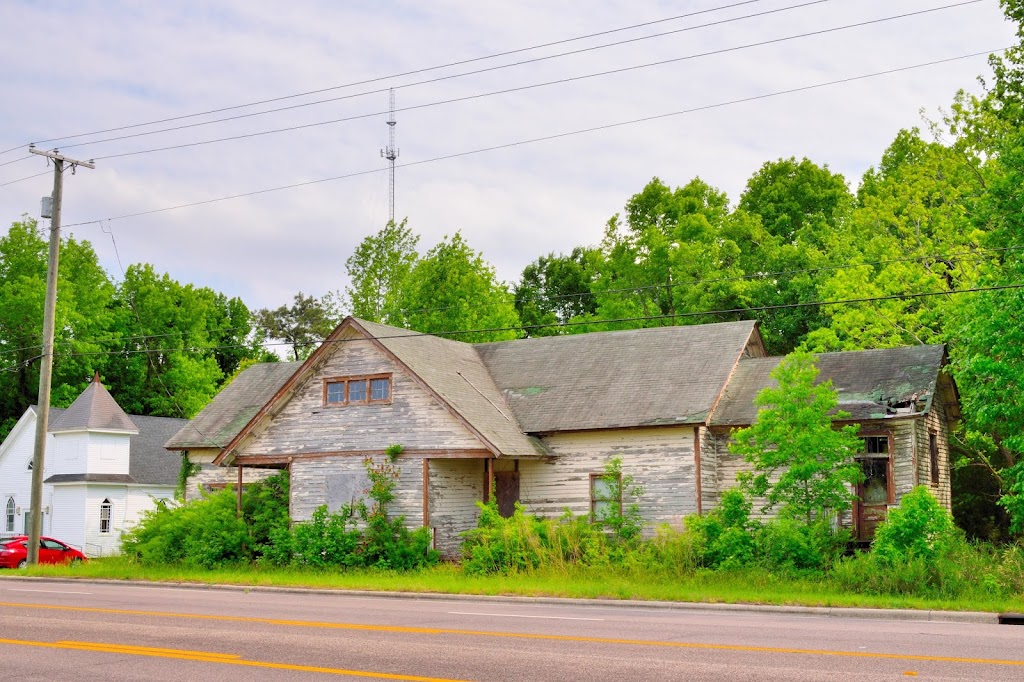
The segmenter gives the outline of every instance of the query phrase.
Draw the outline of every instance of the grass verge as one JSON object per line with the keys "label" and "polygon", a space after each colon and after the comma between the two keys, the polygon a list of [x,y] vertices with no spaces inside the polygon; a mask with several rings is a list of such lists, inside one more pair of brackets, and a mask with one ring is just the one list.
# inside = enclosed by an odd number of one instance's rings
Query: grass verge
{"label": "grass verge", "polygon": [[756,569],[733,571],[699,571],[687,577],[619,574],[601,570],[482,576],[466,576],[458,566],[446,565],[405,573],[370,570],[334,572],[254,567],[245,567],[208,570],[177,566],[148,567],[119,558],[106,558],[70,566],[40,566],[20,571],[4,571],[1,575],[20,575],[69,578],[97,578],[118,580],[254,586],[272,586],[346,590],[392,591],[424,593],[650,600],[704,603],[721,603],[880,608],[1000,612],[1024,612],[1024,594],[1002,599],[986,594],[980,586],[977,594],[955,598],[932,598],[853,593],[839,589],[824,576],[783,576]]}

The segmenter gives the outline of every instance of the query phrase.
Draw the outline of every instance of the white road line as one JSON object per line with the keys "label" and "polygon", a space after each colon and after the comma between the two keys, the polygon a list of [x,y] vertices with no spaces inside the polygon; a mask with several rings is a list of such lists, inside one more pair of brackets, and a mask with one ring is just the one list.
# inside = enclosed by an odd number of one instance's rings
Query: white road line
{"label": "white road line", "polygon": [[501,617],[526,618],[543,619],[577,620],[582,621],[604,621],[604,618],[563,617],[559,616],[526,615],[516,614],[484,613],[480,612],[447,612],[452,615],[465,615],[478,616]]}
{"label": "white road line", "polygon": [[6,588],[7,591],[24,592],[45,593],[62,594],[92,595],[92,592],[71,591],[59,590],[44,590],[32,589],[10,588]]}

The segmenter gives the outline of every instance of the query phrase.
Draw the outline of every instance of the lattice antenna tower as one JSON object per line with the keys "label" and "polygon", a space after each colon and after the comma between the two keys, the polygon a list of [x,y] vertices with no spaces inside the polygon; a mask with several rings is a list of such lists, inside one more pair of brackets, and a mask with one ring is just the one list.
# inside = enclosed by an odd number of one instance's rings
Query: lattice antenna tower
{"label": "lattice antenna tower", "polygon": [[396,146],[396,132],[395,127],[397,123],[395,119],[395,92],[393,87],[389,91],[389,117],[387,124],[389,127],[388,146],[380,152],[382,157],[389,161],[389,221],[393,223],[395,219],[395,162],[399,155],[399,150]]}

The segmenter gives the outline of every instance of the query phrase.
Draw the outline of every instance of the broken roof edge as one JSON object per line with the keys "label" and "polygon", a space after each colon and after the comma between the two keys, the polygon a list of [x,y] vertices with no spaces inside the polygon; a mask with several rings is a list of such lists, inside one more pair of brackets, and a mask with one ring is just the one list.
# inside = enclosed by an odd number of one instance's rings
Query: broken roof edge
{"label": "broken roof edge", "polygon": [[[815,380],[815,385],[831,381],[838,397],[838,405],[831,413],[844,412],[851,416],[841,419],[832,419],[837,424],[850,424],[862,421],[885,421],[926,417],[931,411],[942,380],[948,381],[953,393],[956,415],[950,418],[957,421],[962,418],[959,408],[959,392],[952,374],[948,371],[949,365],[948,351],[945,344],[918,344],[910,346],[812,353],[819,372]],[[926,392],[921,396],[915,392],[906,398],[924,403],[921,410],[900,411],[893,405],[872,400],[858,399],[857,394],[844,393],[843,387],[835,385],[834,376],[822,376],[819,358],[894,352],[907,352],[912,350],[939,353],[931,369]],[[771,368],[765,377],[769,380],[756,391],[755,395],[768,386],[774,386],[778,384],[770,375],[787,356],[769,356],[761,357],[741,358],[740,363],[758,363]],[[751,426],[763,408],[757,407],[752,419],[725,418],[717,420],[711,418],[706,426],[730,428]],[[864,405],[880,408],[884,412],[859,416],[850,414],[850,410]]]}

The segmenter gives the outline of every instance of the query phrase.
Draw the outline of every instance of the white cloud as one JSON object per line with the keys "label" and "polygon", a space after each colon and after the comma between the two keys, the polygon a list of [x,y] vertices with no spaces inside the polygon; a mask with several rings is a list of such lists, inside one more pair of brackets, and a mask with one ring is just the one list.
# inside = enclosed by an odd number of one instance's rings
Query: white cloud
{"label": "white cloud", "polygon": [[[545,2],[475,3],[459,0],[362,5],[322,1],[134,4],[96,1],[70,4],[6,3],[0,35],[1,149],[34,139],[163,118],[401,72],[724,4],[704,0],[683,6],[653,0],[559,5]],[[697,175],[737,199],[750,173],[773,158],[803,155],[843,173],[854,185],[901,128],[919,124],[921,107],[933,112],[988,69],[983,58],[646,123],[398,170],[397,214],[423,235],[423,249],[457,229],[496,266],[502,279],[513,281],[528,262],[541,254],[599,241],[605,220],[654,175],[676,186]],[[608,76],[399,114],[400,163],[414,161],[1010,45],[1014,32],[992,0],[932,14]],[[317,294],[344,287],[344,261],[361,238],[381,227],[387,218],[387,173],[377,173],[313,186],[111,222],[124,263],[147,262],[179,279],[238,295],[253,307],[281,305],[298,289]],[[81,171],[67,182],[65,223],[111,217],[302,181],[383,168],[378,150],[387,142],[383,115],[369,119],[174,151],[99,161],[97,171]],[[835,2],[489,73],[398,90],[401,107],[708,51],[935,6],[908,1]],[[85,158],[385,110],[387,95],[379,94],[168,134],[67,149],[68,154]],[[524,54],[282,102],[286,104],[374,89],[580,47],[785,6],[780,0],[769,0],[717,13]],[[46,176],[0,189],[0,224],[38,212],[38,198],[50,191]],[[119,276],[109,238],[93,225],[72,229],[95,244],[107,269]],[[42,171],[42,159],[0,167],[0,183]]]}

